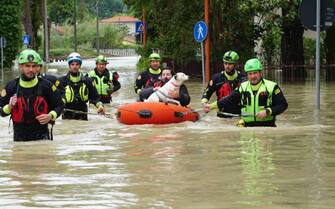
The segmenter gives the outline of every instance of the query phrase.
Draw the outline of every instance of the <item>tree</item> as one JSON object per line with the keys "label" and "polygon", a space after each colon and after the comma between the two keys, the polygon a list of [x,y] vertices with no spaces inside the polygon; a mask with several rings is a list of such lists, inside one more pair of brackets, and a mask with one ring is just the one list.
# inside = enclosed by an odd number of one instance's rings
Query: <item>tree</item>
{"label": "tree", "polygon": [[299,0],[285,2],[282,6],[282,14],[283,18],[282,29],[283,32],[281,44],[281,59],[283,67],[283,78],[291,80],[294,79],[305,79],[307,75],[304,66],[304,62],[303,39],[304,29],[302,25],[298,16],[298,10],[300,2]]}
{"label": "tree", "polygon": [[[99,0],[99,14],[100,18],[108,18],[117,14],[118,13],[123,13],[125,10],[125,6],[122,0]],[[85,1],[86,4],[89,12],[92,14],[95,14],[96,12],[96,6],[97,0],[94,1],[90,0],[82,0],[80,1]],[[143,0],[139,1],[140,2]]]}
{"label": "tree", "polygon": [[57,24],[59,24],[63,23],[67,20],[72,20],[73,14],[73,10],[74,6],[73,4],[73,0],[49,0],[48,3],[48,10],[49,16],[51,21]]}
{"label": "tree", "polygon": [[334,73],[335,67],[334,68],[335,60],[335,39],[334,41],[335,33],[335,27],[333,24],[333,26],[329,28],[326,32],[325,44],[326,58],[326,64],[329,65],[334,65],[332,66],[328,66],[326,72],[326,80],[330,81],[331,80],[335,80],[335,71]]}
{"label": "tree", "polygon": [[210,21],[211,39],[212,57],[216,63],[222,63],[222,59],[223,55],[226,51],[233,50],[239,54],[241,59],[240,62],[243,62],[254,56],[254,49],[255,43],[254,41],[257,37],[257,28],[254,22],[254,17],[256,14],[254,11],[254,6],[252,5],[252,1],[243,1],[239,0],[235,1],[231,1],[227,0],[223,1],[217,0],[212,0],[210,6],[212,15],[209,15],[213,18]]}
{"label": "tree", "polygon": [[31,48],[38,50],[38,48],[40,44],[41,39],[39,38],[38,37],[38,31],[40,27],[42,22],[41,15],[39,15],[43,13],[42,8],[44,7],[41,5],[42,1],[40,0],[25,0],[23,1],[24,13],[22,19],[23,19],[23,23],[26,34],[30,35],[31,36],[31,40],[30,44]]}
{"label": "tree", "polygon": [[21,45],[22,36],[21,29],[21,19],[20,21],[21,13],[21,1],[19,0],[2,0],[1,4],[0,5],[0,15],[1,13],[0,22],[0,34],[1,36],[6,38],[7,42],[7,46],[4,49],[4,54],[5,58],[4,62],[4,66],[9,68],[12,64],[12,60],[14,60],[17,53]]}

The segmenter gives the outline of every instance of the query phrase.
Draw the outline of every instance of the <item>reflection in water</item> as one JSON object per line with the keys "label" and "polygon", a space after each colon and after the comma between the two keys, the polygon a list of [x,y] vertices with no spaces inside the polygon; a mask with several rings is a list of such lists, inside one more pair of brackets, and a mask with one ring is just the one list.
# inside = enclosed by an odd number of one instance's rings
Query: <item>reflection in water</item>
{"label": "reflection in water", "polygon": [[[256,137],[255,131],[248,132],[241,132],[240,140],[239,142],[241,145],[241,157],[242,173],[244,177],[242,191],[240,192],[244,195],[246,195],[248,200],[241,201],[242,204],[251,205],[260,205],[265,204],[264,200],[260,200],[258,199],[264,195],[274,195],[276,192],[276,188],[272,183],[267,181],[268,177],[270,177],[274,175],[275,166],[272,161],[273,161],[272,150],[272,140],[264,137],[260,139]],[[267,204],[271,204],[270,200]]]}

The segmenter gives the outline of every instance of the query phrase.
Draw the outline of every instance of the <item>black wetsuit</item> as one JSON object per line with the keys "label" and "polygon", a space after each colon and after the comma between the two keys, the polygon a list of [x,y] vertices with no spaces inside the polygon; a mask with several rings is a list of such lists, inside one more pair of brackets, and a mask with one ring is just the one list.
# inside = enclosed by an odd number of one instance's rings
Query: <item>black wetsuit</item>
{"label": "black wetsuit", "polygon": [[[38,81],[30,87],[26,86],[24,87],[20,84],[21,82],[20,77],[9,82],[8,83],[3,91],[6,91],[1,95],[0,99],[1,113],[2,116],[6,116],[10,115],[12,116],[14,132],[14,141],[25,141],[46,139],[50,139],[49,134],[48,125],[41,125],[35,118],[37,115],[50,113],[52,111],[57,114],[55,119],[62,114],[63,104],[60,93],[54,85],[46,79],[40,78],[28,79],[21,75],[22,80],[33,83],[32,80]],[[4,111],[4,106],[8,104],[11,97],[16,94],[19,99],[15,107],[9,112]]]}
{"label": "black wetsuit", "polygon": [[[84,76],[80,73],[77,75],[72,75],[69,73],[59,79],[62,85],[62,97],[65,104],[64,112],[62,116],[62,119],[88,120],[87,111],[88,113],[88,108],[87,103],[89,102],[97,106],[100,99],[96,88],[90,77]],[[79,77],[77,83],[71,80],[72,76],[75,77]],[[69,95],[69,98],[66,96]]]}

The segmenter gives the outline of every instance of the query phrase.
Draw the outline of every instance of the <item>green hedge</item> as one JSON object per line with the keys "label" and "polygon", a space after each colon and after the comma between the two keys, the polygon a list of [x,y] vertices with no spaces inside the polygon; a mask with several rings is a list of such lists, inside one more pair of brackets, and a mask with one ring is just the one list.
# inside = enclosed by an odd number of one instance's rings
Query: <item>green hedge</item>
{"label": "green hedge", "polygon": [[18,51],[21,47],[22,42],[21,23],[21,0],[1,0],[0,9],[0,36],[5,37],[7,41],[7,45],[4,49],[4,67],[9,68],[12,66],[12,60],[14,60]]}

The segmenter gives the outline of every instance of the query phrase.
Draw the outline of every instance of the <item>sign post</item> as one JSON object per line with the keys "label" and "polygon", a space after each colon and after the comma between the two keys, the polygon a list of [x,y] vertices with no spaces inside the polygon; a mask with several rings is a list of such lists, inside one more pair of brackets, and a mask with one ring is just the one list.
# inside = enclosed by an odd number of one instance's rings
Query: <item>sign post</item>
{"label": "sign post", "polygon": [[1,56],[1,82],[5,81],[4,80],[4,74],[3,63],[4,57],[3,48],[7,47],[6,46],[6,41],[5,37],[2,37],[1,35],[0,40]]}
{"label": "sign post", "polygon": [[140,34],[141,43],[143,43],[143,39],[144,25],[142,21],[137,21],[139,22],[135,22],[135,32],[136,34]]}
{"label": "sign post", "polygon": [[208,33],[208,29],[206,23],[204,21],[200,21],[196,23],[194,27],[194,37],[196,41],[201,43],[201,47],[202,65],[202,79],[204,83],[205,81],[205,67],[204,50],[203,42],[206,38]]}
{"label": "sign post", "polygon": [[28,35],[24,35],[22,41],[23,39],[23,44],[27,46],[27,48],[30,43],[30,36]]}

